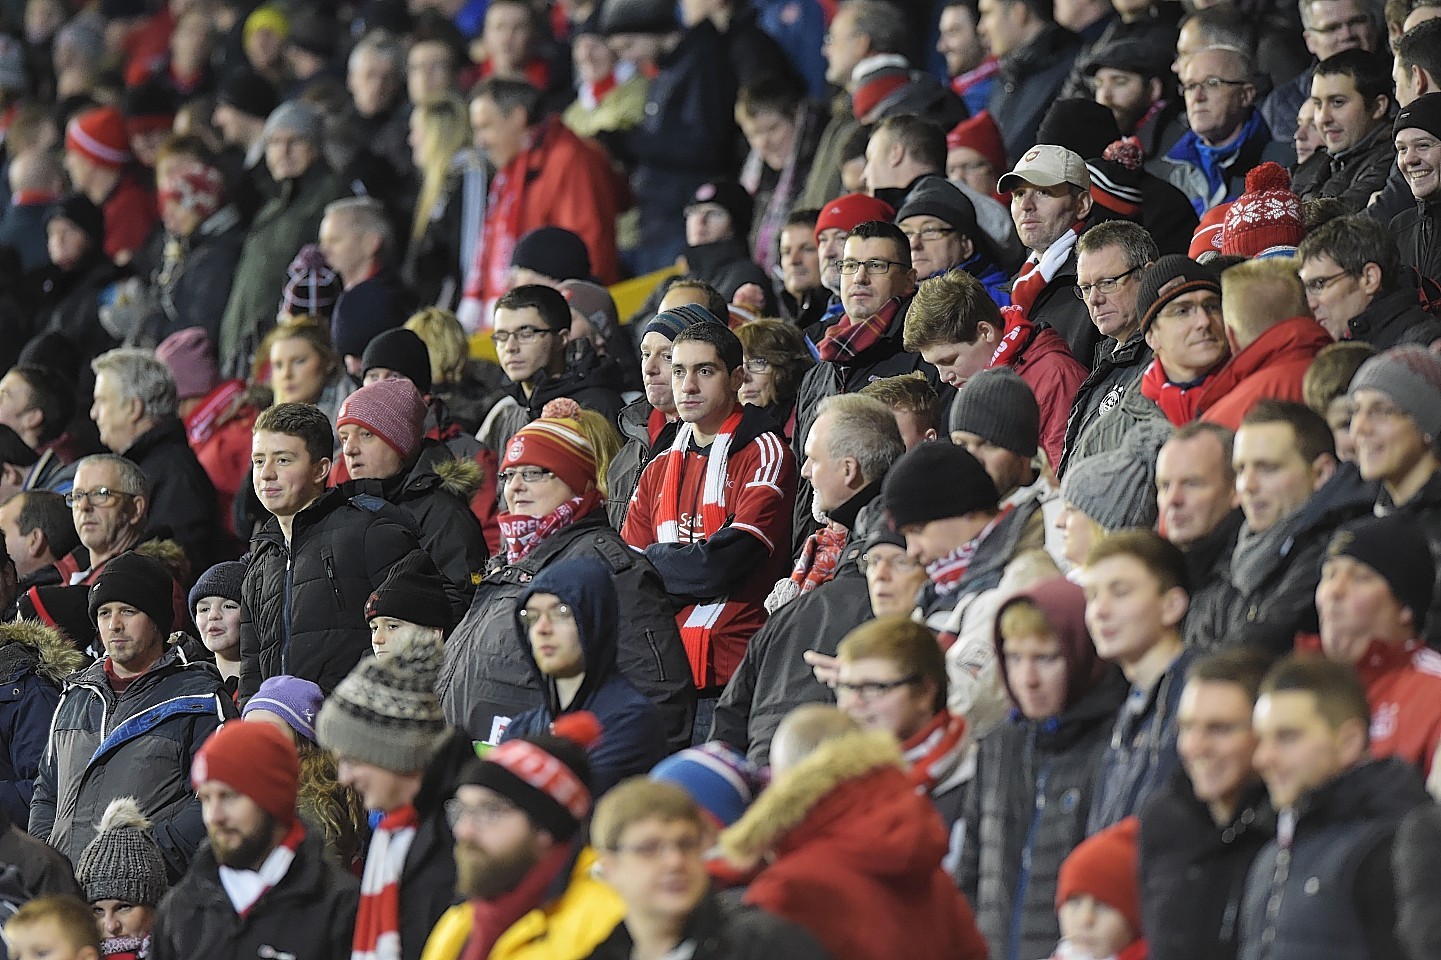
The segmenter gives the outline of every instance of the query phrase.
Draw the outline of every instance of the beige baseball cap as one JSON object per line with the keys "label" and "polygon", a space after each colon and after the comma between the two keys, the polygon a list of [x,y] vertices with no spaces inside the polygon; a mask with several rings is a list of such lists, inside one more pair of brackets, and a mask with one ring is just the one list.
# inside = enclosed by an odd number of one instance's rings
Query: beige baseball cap
{"label": "beige baseball cap", "polygon": [[1088,191],[1091,185],[1090,178],[1084,159],[1069,149],[1056,145],[1043,144],[1034,146],[1025,153],[1012,171],[1002,176],[998,183],[997,192],[1010,192],[1021,181],[1035,186],[1046,187],[1067,183]]}

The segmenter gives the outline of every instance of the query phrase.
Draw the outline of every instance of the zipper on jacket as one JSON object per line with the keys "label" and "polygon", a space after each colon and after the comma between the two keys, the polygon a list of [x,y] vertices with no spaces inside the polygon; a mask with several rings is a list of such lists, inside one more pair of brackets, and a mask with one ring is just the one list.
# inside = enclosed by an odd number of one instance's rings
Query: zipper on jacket
{"label": "zipper on jacket", "polygon": [[[1019,871],[1014,889],[1011,912],[1010,935],[1006,956],[1011,960],[1020,960],[1019,951],[1024,919],[1023,907],[1028,888],[1031,869],[1033,848],[1045,808],[1045,793],[1051,762],[1049,757],[1038,770],[1034,791],[1031,816],[1021,854]],[[1034,757],[1036,732],[1034,725],[1028,735],[1023,762],[1027,768]]]}
{"label": "zipper on jacket", "polygon": [[341,591],[335,577],[334,562],[332,557],[328,555],[324,557],[324,567],[327,579],[330,585],[336,602],[337,610],[343,610],[343,603]]}
{"label": "zipper on jacket", "polygon": [[654,631],[647,628],[644,632],[645,639],[651,651],[656,667],[656,679],[661,682],[665,682],[667,677],[662,657],[654,636]]}

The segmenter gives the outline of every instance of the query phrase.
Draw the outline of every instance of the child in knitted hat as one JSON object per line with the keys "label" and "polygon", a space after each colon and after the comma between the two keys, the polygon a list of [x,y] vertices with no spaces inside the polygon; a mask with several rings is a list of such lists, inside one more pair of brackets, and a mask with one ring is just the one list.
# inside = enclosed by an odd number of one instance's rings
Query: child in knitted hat
{"label": "child in knitted hat", "polygon": [[156,909],[168,888],[166,868],[162,854],[151,833],[152,822],[145,818],[134,798],[122,797],[111,801],[101,819],[97,835],[86,847],[77,862],[76,877],[85,899],[93,908],[97,927],[103,939],[102,955],[106,957],[142,958],[147,955]]}
{"label": "child in knitted hat", "polygon": [[228,561],[213,566],[198,579],[188,595],[189,609],[204,645],[214,656],[217,667],[232,693],[237,689],[240,669],[239,630],[241,607],[241,588],[247,567],[239,561]]}
{"label": "child in knitted hat", "polygon": [[1063,863],[1058,875],[1056,905],[1062,938],[1051,960],[1145,960],[1149,951],[1142,932],[1137,859],[1138,818],[1130,817],[1093,835],[1076,847]]}

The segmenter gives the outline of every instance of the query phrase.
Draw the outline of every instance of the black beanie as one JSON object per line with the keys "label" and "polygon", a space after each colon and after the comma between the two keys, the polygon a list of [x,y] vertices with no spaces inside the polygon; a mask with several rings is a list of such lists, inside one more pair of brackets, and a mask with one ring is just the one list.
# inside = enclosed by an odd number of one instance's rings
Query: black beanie
{"label": "black beanie", "polygon": [[1417,98],[1405,107],[1397,114],[1393,127],[1393,137],[1403,129],[1412,128],[1421,129],[1435,137],[1441,138],[1441,93],[1430,93]]}
{"label": "black beanie", "polygon": [[532,822],[562,842],[568,841],[591,812],[592,771],[587,751],[604,732],[594,714],[584,711],[565,712],[551,724],[550,732],[533,734],[505,742],[489,751],[484,759],[467,762],[458,778],[459,783],[483,786],[505,797],[526,813]]}
{"label": "black beanie", "polygon": [[571,231],[559,227],[547,226],[529,231],[516,242],[511,256],[511,267],[531,270],[557,281],[574,280],[588,280],[592,275],[588,250],[580,237]]}
{"label": "black beanie", "polygon": [[1038,129],[1035,142],[1039,144],[1053,144],[1067,148],[1087,160],[1100,158],[1108,145],[1122,137],[1115,118],[1109,108],[1090,99],[1074,98],[1056,100],[1047,112]]}
{"label": "black beanie", "polygon": [[251,69],[243,67],[230,72],[221,84],[217,94],[217,102],[228,105],[245,114],[262,120],[268,117],[280,103],[276,90],[267,80]]}
{"label": "black beanie", "polygon": [[1385,517],[1365,517],[1344,525],[1334,534],[1328,546],[1327,557],[1347,556],[1369,567],[1385,580],[1397,602],[1412,610],[1414,629],[1419,637],[1425,626],[1434,587],[1435,569],[1424,533],[1412,519],[1396,513]]}
{"label": "black beanie", "polygon": [[372,338],[366,346],[362,356],[362,376],[371,369],[379,367],[397,371],[408,378],[422,395],[429,394],[432,388],[432,378],[429,351],[424,341],[413,331],[401,327],[388,330]]}
{"label": "black beanie", "polygon": [[731,218],[733,235],[743,239],[749,235],[752,222],[754,203],[752,196],[737,182],[726,180],[716,180],[701,185],[686,205],[687,209],[700,204],[713,203],[725,209]]}
{"label": "black beanie", "polygon": [[167,568],[156,559],[131,551],[123,553],[107,562],[89,591],[88,612],[91,621],[95,623],[100,606],[113,602],[121,602],[134,607],[149,616],[161,633],[168,634],[173,626],[174,613],[173,598],[173,580]]}
{"label": "black beanie", "polygon": [[366,621],[379,617],[386,617],[427,627],[435,627],[447,632],[454,626],[449,601],[442,586],[440,574],[428,554],[418,549],[412,551],[392,566],[383,582],[368,598],[365,609]]}
{"label": "black beanie", "polygon": [[83,585],[53,584],[29,588],[20,598],[18,605],[21,619],[38,621],[63,632],[75,650],[84,651],[95,646],[97,634],[95,619],[87,616],[88,588]]}
{"label": "black beanie", "polygon": [[999,498],[994,482],[977,459],[963,448],[943,441],[924,442],[902,455],[894,464],[883,481],[881,496],[884,509],[897,529],[965,515],[977,511],[993,511],[998,508]]}
{"label": "black beanie", "polygon": [[92,249],[98,249],[103,245],[105,237],[104,215],[100,208],[84,195],[78,192],[69,194],[51,206],[46,219],[47,224],[56,219],[65,219],[77,227],[90,241]]}

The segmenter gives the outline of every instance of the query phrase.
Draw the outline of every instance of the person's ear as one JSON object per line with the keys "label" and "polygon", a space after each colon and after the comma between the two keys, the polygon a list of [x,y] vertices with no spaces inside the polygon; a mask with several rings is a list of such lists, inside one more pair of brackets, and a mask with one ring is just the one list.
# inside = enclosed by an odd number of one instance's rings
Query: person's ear
{"label": "person's ear", "polygon": [[315,483],[323,485],[326,483],[332,468],[332,461],[330,457],[323,457],[314,462],[314,468],[312,474],[312,478]]}
{"label": "person's ear", "polygon": [[1378,120],[1387,115],[1391,105],[1391,98],[1384,93],[1377,96],[1370,112],[1370,115],[1373,120]]}
{"label": "person's ear", "polygon": [[1174,627],[1180,624],[1189,606],[1189,596],[1183,588],[1176,586],[1166,591],[1162,598],[1162,607],[1163,623],[1168,627]]}
{"label": "person's ear", "polygon": [[1382,274],[1379,264],[1368,262],[1364,266],[1358,278],[1363,291],[1369,296],[1373,297],[1380,292],[1382,285]]}
{"label": "person's ear", "polygon": [[1248,82],[1242,89],[1243,105],[1248,108],[1253,105],[1256,95],[1256,89],[1254,85]]}
{"label": "person's ear", "polygon": [[1336,457],[1329,453],[1322,453],[1312,461],[1311,465],[1314,476],[1313,491],[1318,490],[1334,475],[1337,465]]}
{"label": "person's ear", "polygon": [[1084,190],[1078,196],[1078,211],[1076,216],[1077,220],[1083,220],[1087,218],[1093,207],[1093,201],[1089,190]]}
{"label": "person's ear", "polygon": [[979,321],[977,324],[977,342],[984,341],[988,343],[993,343],[1000,338],[1000,333],[999,329],[988,321]]}
{"label": "person's ear", "polygon": [[1368,751],[1368,723],[1358,718],[1351,718],[1342,723],[1336,732],[1336,738],[1343,766],[1348,767],[1363,759]]}

